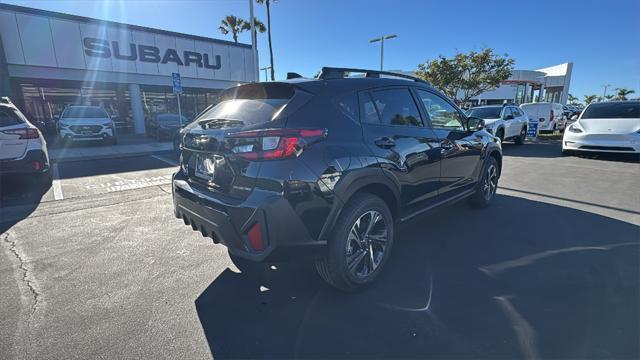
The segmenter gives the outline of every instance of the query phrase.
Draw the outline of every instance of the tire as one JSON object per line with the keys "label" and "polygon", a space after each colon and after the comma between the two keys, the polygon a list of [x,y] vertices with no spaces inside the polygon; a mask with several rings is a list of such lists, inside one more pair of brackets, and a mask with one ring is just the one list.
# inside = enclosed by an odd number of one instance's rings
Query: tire
{"label": "tire", "polygon": [[112,138],[107,138],[104,142],[105,144],[110,145],[116,145],[117,143],[117,138],[115,137],[110,137]]}
{"label": "tire", "polygon": [[516,145],[522,145],[525,141],[527,133],[527,131],[526,127],[522,127],[520,134],[514,140]]}
{"label": "tire", "polygon": [[[346,205],[328,240],[328,251],[325,258],[317,260],[315,265],[318,273],[329,285],[346,292],[353,292],[361,289],[375,281],[387,261],[393,245],[393,218],[389,209],[385,202],[378,197],[368,193],[361,193],[354,196]],[[375,222],[372,228],[368,227],[372,220]],[[348,265],[349,260],[353,260],[351,269]],[[347,258],[352,255],[352,259]]]}
{"label": "tire", "polygon": [[504,141],[504,129],[500,129],[496,132],[496,136],[500,139],[501,145]]}
{"label": "tire", "polygon": [[493,156],[489,156],[485,165],[482,171],[482,175],[476,187],[474,194],[469,198],[469,202],[472,207],[479,208],[485,208],[489,206],[494,197],[497,190],[499,175],[499,167],[497,161]]}
{"label": "tire", "polygon": [[562,156],[572,156],[576,154],[571,150],[562,150]]}

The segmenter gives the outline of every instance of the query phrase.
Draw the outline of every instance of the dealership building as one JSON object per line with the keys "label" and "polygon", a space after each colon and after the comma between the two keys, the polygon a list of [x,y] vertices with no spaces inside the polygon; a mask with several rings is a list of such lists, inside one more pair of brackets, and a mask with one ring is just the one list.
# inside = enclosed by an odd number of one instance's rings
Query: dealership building
{"label": "dealership building", "polygon": [[100,105],[110,113],[119,129],[124,132],[144,133],[144,119],[155,113],[178,113],[177,97],[173,94],[172,73],[180,73],[183,92],[179,97],[183,116],[192,117],[204,109],[220,91],[238,84],[257,81],[258,74],[250,45],[138,26],[83,17],[0,3],[0,96],[9,96],[30,119],[50,125],[68,104]]}
{"label": "dealership building", "polygon": [[487,105],[508,103],[519,104],[531,102],[540,102],[544,101],[560,103],[564,105],[567,103],[573,66],[572,62],[565,63],[537,70],[513,70],[511,75],[508,80],[503,81],[499,87],[491,91],[488,91],[476,97],[472,98],[471,105]]}

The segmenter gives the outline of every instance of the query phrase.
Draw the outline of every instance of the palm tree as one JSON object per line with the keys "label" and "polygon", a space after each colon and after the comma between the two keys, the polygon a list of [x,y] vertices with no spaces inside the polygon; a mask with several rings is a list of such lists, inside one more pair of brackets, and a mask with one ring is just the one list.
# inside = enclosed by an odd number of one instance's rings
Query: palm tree
{"label": "palm tree", "polygon": [[272,44],[271,31],[270,6],[271,2],[275,2],[278,0],[255,0],[259,4],[265,4],[267,13],[267,27],[268,41],[270,57],[271,76],[271,80],[275,82],[275,74],[273,56]]}
{"label": "palm tree", "polygon": [[[238,34],[244,31],[251,29],[251,23],[241,18],[237,17],[233,15],[228,15],[221,21],[221,25],[219,29],[220,32],[225,35],[231,33],[233,38],[234,42],[238,43]],[[256,30],[263,34],[266,30],[265,25],[257,19],[255,19]]]}
{"label": "palm tree", "polygon": [[573,95],[572,94],[568,94],[568,100],[570,104],[575,104],[579,103],[579,99]]}
{"label": "palm tree", "polygon": [[625,96],[635,93],[635,91],[624,88],[617,88],[616,91],[617,91],[617,95],[616,96],[618,100],[627,100],[627,97]]}
{"label": "palm tree", "polygon": [[584,95],[584,101],[586,105],[587,105],[597,100],[598,99],[598,95]]}
{"label": "palm tree", "polygon": [[604,96],[605,100],[610,101],[616,96],[612,94],[608,94],[610,95],[606,95]]}

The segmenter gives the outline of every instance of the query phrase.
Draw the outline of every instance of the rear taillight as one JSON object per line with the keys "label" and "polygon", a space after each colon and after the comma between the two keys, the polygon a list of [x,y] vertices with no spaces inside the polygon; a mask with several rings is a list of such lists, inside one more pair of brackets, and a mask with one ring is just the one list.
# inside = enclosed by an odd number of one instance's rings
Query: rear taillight
{"label": "rear taillight", "polygon": [[550,122],[554,120],[554,113],[552,109],[550,112],[550,120],[549,120]]}
{"label": "rear taillight", "polygon": [[249,160],[268,160],[281,159],[299,156],[305,147],[322,140],[327,136],[327,129],[267,129],[265,130],[253,130],[227,134],[225,137],[230,140],[231,151],[239,156]]}
{"label": "rear taillight", "polygon": [[19,139],[35,139],[39,137],[39,133],[38,133],[37,129],[31,128],[28,128],[24,129],[17,129],[1,131],[5,134],[14,135],[19,135]]}

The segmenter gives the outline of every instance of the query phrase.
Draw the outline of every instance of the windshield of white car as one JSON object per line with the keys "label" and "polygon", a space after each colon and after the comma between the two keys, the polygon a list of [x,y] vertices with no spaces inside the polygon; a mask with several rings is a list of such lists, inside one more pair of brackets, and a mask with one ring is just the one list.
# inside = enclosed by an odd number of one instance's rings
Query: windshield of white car
{"label": "windshield of white car", "polygon": [[104,109],[97,107],[70,107],[64,112],[62,117],[66,119],[69,118],[71,119],[76,118],[108,118],[108,116]]}
{"label": "windshield of white car", "polygon": [[621,102],[599,103],[590,104],[583,113],[581,119],[602,119],[609,118],[613,119],[618,118],[640,118],[640,102],[634,102]]}
{"label": "windshield of white car", "polygon": [[468,115],[471,116],[484,119],[496,119],[500,118],[500,114],[502,109],[502,107],[481,107],[479,108],[473,108],[469,110]]}

